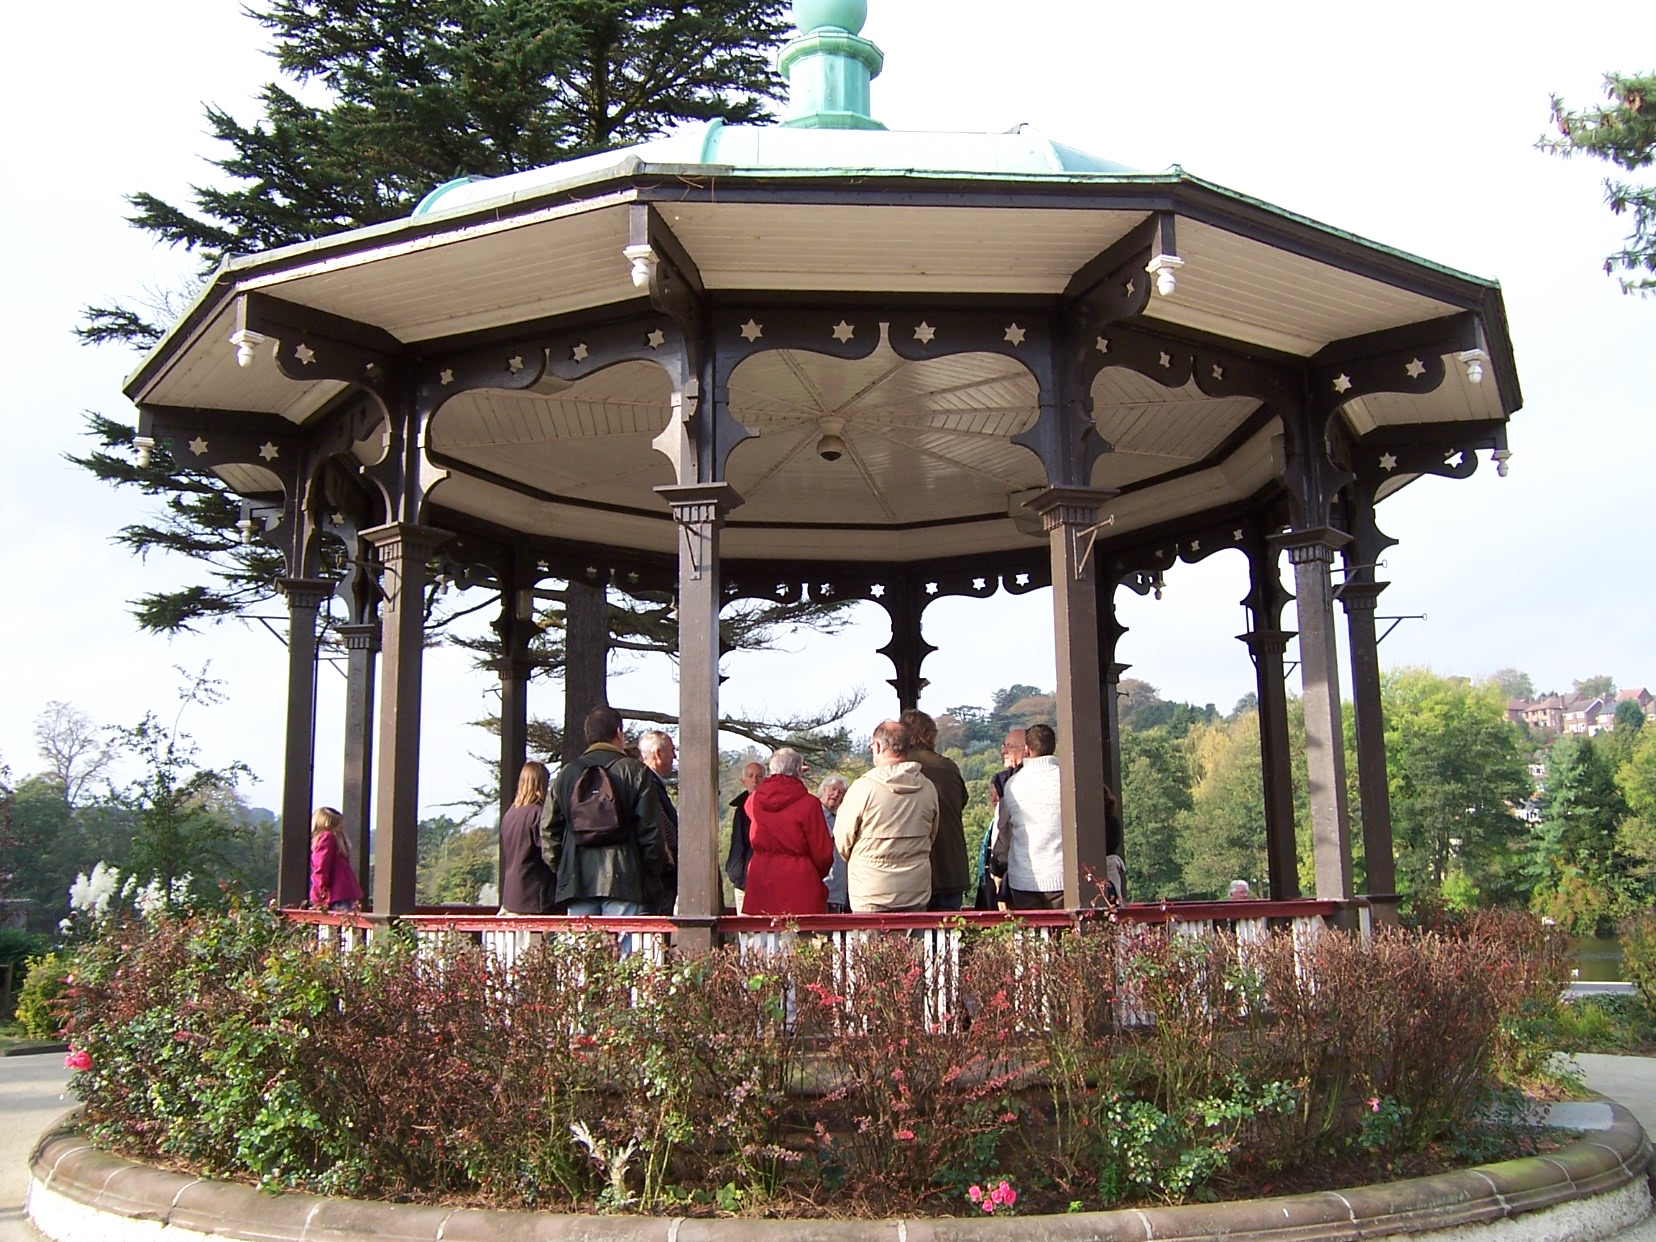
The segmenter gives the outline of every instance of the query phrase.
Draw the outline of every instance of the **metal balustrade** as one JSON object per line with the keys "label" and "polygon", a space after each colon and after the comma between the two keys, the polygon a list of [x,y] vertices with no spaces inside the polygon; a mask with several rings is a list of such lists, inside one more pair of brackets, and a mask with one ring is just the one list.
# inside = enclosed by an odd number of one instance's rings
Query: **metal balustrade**
{"label": "metal balustrade", "polygon": [[[1058,999],[1045,994],[1045,972],[1036,968],[1055,936],[1112,922],[1122,929],[1163,925],[1169,935],[1202,938],[1221,932],[1234,937],[1243,955],[1279,929],[1292,937],[1298,960],[1307,953],[1343,903],[1309,900],[1145,904],[1079,911],[921,913],[894,915],[731,916],[715,921],[716,935],[745,961],[765,962],[788,956],[810,941],[826,945],[833,988],[844,1000],[841,1022],[857,1022],[857,947],[874,937],[906,936],[911,942],[921,968],[923,1021],[929,1030],[954,1028],[965,1013],[960,988],[963,939],[966,931],[1011,925],[1020,960],[1016,975],[1037,992],[1017,997],[1019,1012],[1039,1014],[1049,1022]],[[412,930],[423,954],[433,955],[452,936],[480,945],[508,978],[515,964],[544,937],[610,935],[618,954],[641,954],[646,964],[665,964],[677,928],[673,919],[664,917],[619,918],[505,915],[468,907],[428,908],[394,921],[400,928]],[[320,947],[352,953],[389,930],[391,923],[368,914],[289,910],[284,915],[295,922],[313,926]],[[1114,998],[1115,1021],[1123,1027],[1142,1026],[1154,1020],[1142,1004],[1125,954],[1117,956]],[[794,1022],[797,999],[790,993],[786,1002],[787,1022]]]}

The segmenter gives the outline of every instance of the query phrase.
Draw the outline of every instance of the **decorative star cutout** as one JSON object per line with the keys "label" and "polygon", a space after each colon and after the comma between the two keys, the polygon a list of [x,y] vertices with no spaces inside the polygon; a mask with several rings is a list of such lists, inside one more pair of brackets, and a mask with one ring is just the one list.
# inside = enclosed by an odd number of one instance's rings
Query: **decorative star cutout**
{"label": "decorative star cutout", "polygon": [[572,350],[572,359],[577,362],[586,361],[590,353],[588,345],[583,342],[576,345]]}
{"label": "decorative star cutout", "polygon": [[259,457],[268,462],[274,460],[279,456],[279,447],[273,442],[268,441],[258,449]]}
{"label": "decorative star cutout", "polygon": [[1350,390],[1354,386],[1348,374],[1342,373],[1333,380],[1333,387],[1336,392],[1342,394]]}
{"label": "decorative star cutout", "polygon": [[882,598],[885,593],[885,587],[881,584],[873,584],[870,589],[870,593],[875,599]]}
{"label": "decorative star cutout", "polygon": [[1135,282],[1132,280],[1128,280],[1125,285],[1125,295],[1130,298],[1134,295],[1135,289]]}
{"label": "decorative star cutout", "polygon": [[1224,370],[1222,366],[1215,364],[1212,368],[1212,378],[1216,380],[1223,380],[1224,376]]}
{"label": "decorative star cutout", "polygon": [[854,336],[854,326],[842,319],[832,330],[832,334],[835,340],[841,343],[846,343],[852,340]]}
{"label": "decorative star cutout", "polygon": [[740,333],[745,340],[751,343],[761,338],[763,334],[763,326],[751,318],[740,328]]}
{"label": "decorative star cutout", "polygon": [[1398,459],[1392,453],[1388,452],[1380,456],[1379,463],[1380,468],[1388,472],[1392,471],[1397,467]]}
{"label": "decorative star cutout", "polygon": [[1016,346],[1021,346],[1027,335],[1027,330],[1014,322],[1006,329],[1004,337],[1005,341]]}
{"label": "decorative star cutout", "polygon": [[1417,379],[1421,377],[1426,369],[1425,364],[1417,358],[1412,360],[1405,366],[1405,370],[1408,376],[1412,379]]}
{"label": "decorative star cutout", "polygon": [[309,366],[314,362],[316,356],[314,351],[306,343],[300,343],[295,349],[295,357],[300,361],[302,365]]}
{"label": "decorative star cutout", "polygon": [[1244,529],[1238,528],[1233,531],[1233,540],[1240,541],[1244,538]]}
{"label": "decorative star cutout", "polygon": [[1199,540],[1193,540],[1189,546],[1190,551],[1194,553],[1200,551],[1201,544]]}
{"label": "decorative star cutout", "polygon": [[455,379],[455,372],[450,368],[446,368],[441,371],[439,378],[442,385],[446,386],[452,384]]}
{"label": "decorative star cutout", "polygon": [[331,523],[336,526],[343,526],[346,520],[344,513],[335,511],[330,517]]}
{"label": "decorative star cutout", "polygon": [[1159,355],[1159,363],[1164,368],[1170,368],[1172,360],[1169,353],[1162,351]]}
{"label": "decorative star cutout", "polygon": [[189,442],[188,446],[192,453],[197,456],[205,455],[208,450],[208,443],[206,439],[198,435],[196,438]]}
{"label": "decorative star cutout", "polygon": [[651,349],[659,349],[665,342],[665,333],[659,328],[651,331],[647,337],[647,343]]}
{"label": "decorative star cutout", "polygon": [[927,344],[931,344],[936,335],[936,329],[923,320],[916,328],[914,332],[914,339]]}
{"label": "decorative star cutout", "polygon": [[507,360],[507,368],[514,376],[523,370],[525,365],[522,355],[515,355]]}
{"label": "decorative star cutout", "polygon": [[1110,344],[1108,339],[1101,336],[1099,336],[1096,341],[1095,349],[1102,354],[1108,354]]}

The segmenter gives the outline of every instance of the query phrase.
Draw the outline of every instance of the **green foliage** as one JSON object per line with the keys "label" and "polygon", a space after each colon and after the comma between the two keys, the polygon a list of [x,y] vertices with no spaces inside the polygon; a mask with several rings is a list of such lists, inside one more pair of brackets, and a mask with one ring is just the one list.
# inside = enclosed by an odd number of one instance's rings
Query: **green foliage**
{"label": "green foliage", "polygon": [[1496,683],[1474,684],[1462,678],[1442,677],[1427,670],[1407,668],[1386,673],[1382,685],[1390,791],[1399,891],[1407,894],[1441,889],[1453,871],[1461,871],[1487,901],[1510,900],[1522,887],[1513,850],[1524,830],[1511,811],[1529,792],[1530,784],[1518,729],[1505,719],[1506,696]]}
{"label": "green foliage", "polygon": [[1125,831],[1124,847],[1129,877],[1129,892],[1134,900],[1153,900],[1159,897],[1184,894],[1179,855],[1180,833],[1189,829],[1188,815],[1192,807],[1189,767],[1182,745],[1162,729],[1148,732],[1124,731],[1121,738],[1122,758],[1122,812]]}
{"label": "green foliage", "polygon": [[[1577,111],[1569,110],[1558,95],[1551,98],[1552,118],[1560,137],[1544,136],[1538,144],[1541,149],[1567,157],[1580,153],[1604,160],[1629,173],[1651,166],[1656,150],[1656,74],[1624,75],[1611,72],[1604,77],[1605,102]],[[1613,176],[1604,181],[1606,202],[1615,215],[1631,214],[1633,225],[1623,248],[1605,258],[1605,273],[1617,276],[1624,291],[1645,294],[1656,288],[1656,187]]]}
{"label": "green foliage", "polygon": [[1614,1055],[1647,1054],[1656,1046],[1656,1019],[1642,995],[1598,994],[1571,1000],[1563,1005],[1558,1028],[1558,1043],[1563,1050],[1571,1052],[1601,1053]]}
{"label": "green foliage", "polygon": [[486,885],[499,886],[499,834],[497,828],[469,828],[444,815],[421,821],[418,827],[418,848],[417,899],[422,904],[473,904],[478,902],[480,889]]}
{"label": "green foliage", "polygon": [[246,835],[245,826],[237,823],[228,809],[235,804],[234,785],[249,770],[239,762],[222,771],[195,766],[196,749],[190,739],[175,727],[167,730],[151,712],[135,726],[119,731],[127,752],[143,766],[139,776],[120,796],[120,804],[135,817],[129,865],[142,881],[158,880],[167,888],[181,876],[203,869],[207,879],[225,874],[229,869],[229,844]]}
{"label": "green foliage", "polygon": [[1656,913],[1646,912],[1621,922],[1619,933],[1625,973],[1637,989],[1647,1009],[1656,1013]]}
{"label": "green foliage", "polygon": [[27,972],[17,998],[14,1016],[27,1036],[38,1039],[48,1039],[59,1035],[63,1024],[62,1005],[67,993],[67,978],[72,963],[64,954],[49,953],[27,960]]}
{"label": "green foliage", "polygon": [[1534,834],[1527,868],[1535,883],[1531,905],[1580,934],[1589,934],[1626,912],[1632,899],[1629,883],[1632,862],[1617,849],[1618,830],[1629,812],[1601,746],[1592,738],[1571,734],[1558,740],[1549,752],[1547,785],[1542,804],[1544,819]]}
{"label": "green foliage", "polygon": [[1633,873],[1647,881],[1656,878],[1656,729],[1637,734],[1617,769],[1615,779],[1629,812],[1618,827],[1617,842]]}
{"label": "green foliage", "polygon": [[1513,668],[1503,668],[1495,671],[1489,678],[1499,689],[1502,695],[1509,699],[1532,700],[1537,697],[1533,680],[1526,672]]}
{"label": "green foliage", "polygon": [[1188,895],[1213,899],[1224,898],[1233,879],[1247,879],[1257,893],[1266,891],[1265,814],[1262,782],[1259,719],[1256,712],[1229,724],[1196,724],[1186,738],[1194,782],[1187,825],[1179,838],[1184,890]]}

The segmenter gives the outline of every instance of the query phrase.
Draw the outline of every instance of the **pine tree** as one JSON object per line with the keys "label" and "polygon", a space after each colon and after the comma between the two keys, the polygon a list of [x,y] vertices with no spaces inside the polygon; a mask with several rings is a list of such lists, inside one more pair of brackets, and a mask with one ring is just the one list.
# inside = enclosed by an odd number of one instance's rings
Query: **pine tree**
{"label": "pine tree", "polygon": [[[230,253],[258,251],[406,216],[425,193],[456,176],[497,176],[648,139],[687,121],[763,122],[784,84],[772,68],[773,52],[790,31],[788,0],[274,0],[250,13],[272,35],[276,64],[289,81],[269,83],[261,93],[262,116],[247,125],[217,106],[206,109],[210,132],[229,152],[209,162],[221,175],[180,207],[146,191],[130,196],[132,225],[200,257],[204,274]],[[144,468],[133,463],[131,427],[94,413],[87,424],[95,449],[69,459],[104,481],[163,501],[155,518],[123,527],[115,539],[136,553],[176,552],[208,565],[213,584],[148,594],[133,604],[142,627],[168,633],[239,614],[274,597],[283,562],[270,548],[238,538],[239,501],[216,476],[184,467],[158,446]],[[87,308],[77,334],[87,343],[120,342],[143,348],[158,339],[173,307],[140,308],[118,303]],[[670,600],[612,601],[611,650],[672,652]],[[811,605],[754,610],[728,619],[727,650],[765,647],[781,627],[835,628],[840,608]],[[782,722],[741,722],[767,737],[830,724],[855,706],[855,695],[821,712]],[[537,655],[539,672],[556,674],[566,666],[557,609],[544,616],[551,628]],[[324,88],[326,103],[308,104],[294,92],[304,84]],[[438,628],[452,615],[429,609]]]}
{"label": "pine tree", "polygon": [[[277,66],[296,84],[320,84],[330,97],[327,105],[311,105],[277,81],[262,90],[263,117],[245,125],[221,107],[205,111],[210,132],[231,151],[211,162],[229,184],[195,188],[189,209],[143,191],[130,196],[132,225],[197,254],[209,270],[227,253],[254,252],[405,216],[428,190],[458,176],[500,176],[655,137],[684,121],[760,122],[783,87],[770,58],[789,30],[787,0],[634,0],[275,0],[250,14],[273,35]],[[88,308],[79,332],[84,340],[152,344],[164,327],[140,310],[118,304]]]}
{"label": "pine tree", "polygon": [[[1603,159],[1630,173],[1646,168],[1656,161],[1656,74],[1626,75],[1611,73],[1604,77],[1606,102],[1576,111],[1569,110],[1559,96],[1551,97],[1551,113],[1560,137],[1542,137],[1540,148],[1566,157],[1581,153]],[[1656,290],[1656,187],[1611,176],[1604,183],[1607,204],[1616,215],[1631,214],[1633,227],[1623,248],[1605,259],[1605,273],[1618,276],[1624,291],[1646,294]]]}

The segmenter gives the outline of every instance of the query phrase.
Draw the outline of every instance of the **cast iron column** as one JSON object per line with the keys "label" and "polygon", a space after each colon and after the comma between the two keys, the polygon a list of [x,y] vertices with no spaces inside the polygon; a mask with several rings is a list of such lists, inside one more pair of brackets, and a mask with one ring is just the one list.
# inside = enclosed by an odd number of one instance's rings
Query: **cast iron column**
{"label": "cast iron column", "polygon": [[718,733],[721,587],[719,561],[720,532],[725,515],[743,501],[727,482],[662,486],[655,489],[672,507],[679,542],[678,625],[680,704],[679,721],[679,945],[693,952],[710,952],[714,942],[713,922],[722,912],[722,887],[719,879],[717,850],[720,810]]}
{"label": "cast iron column", "polygon": [[1277,901],[1300,897],[1291,747],[1283,657],[1294,632],[1281,629],[1281,613],[1289,597],[1281,585],[1277,550],[1256,531],[1250,535],[1246,549],[1249,563],[1250,589],[1246,602],[1249,616],[1249,632],[1238,637],[1247,646],[1256,670],[1257,709],[1259,721],[1261,770],[1270,898]]}
{"label": "cast iron column", "polygon": [[1317,898],[1347,900],[1353,896],[1338,655],[1330,569],[1334,551],[1350,539],[1342,532],[1326,527],[1279,535],[1277,542],[1287,548],[1295,573],[1313,853]]}
{"label": "cast iron column", "polygon": [[1059,762],[1065,881],[1065,907],[1072,909],[1098,904],[1102,890],[1107,852],[1104,789],[1103,681],[1100,668],[1097,572],[1084,531],[1096,525],[1100,507],[1113,493],[1087,488],[1050,488],[1027,506],[1042,516],[1049,540],[1052,568],[1057,694],[1057,754]]}
{"label": "cast iron column", "polygon": [[1115,659],[1119,639],[1128,631],[1117,619],[1113,604],[1120,579],[1100,573],[1096,577],[1098,642],[1098,657],[1101,680],[1104,780],[1120,802],[1122,797],[1121,740],[1119,718],[1119,686],[1121,675],[1132,665],[1119,663]]}
{"label": "cast iron column", "polygon": [[1283,656],[1290,640],[1296,635],[1290,631],[1270,629],[1252,631],[1239,637],[1247,646],[1256,669],[1256,675],[1269,888],[1271,900],[1291,900],[1300,896],[1292,776],[1292,762]]}
{"label": "cast iron column", "polygon": [[375,817],[373,909],[378,916],[412,913],[416,905],[418,802],[425,591],[428,559],[451,535],[447,532],[410,523],[395,522],[363,531],[361,536],[378,549],[384,594],[382,628],[384,652],[377,771],[378,802]]}
{"label": "cast iron column", "polygon": [[595,707],[607,705],[607,660],[609,645],[606,584],[601,580],[596,585],[568,579],[565,590],[564,676],[565,704],[562,760],[567,763],[579,758],[586,746],[583,729],[586,716]]}
{"label": "cast iron column", "polygon": [[285,578],[279,584],[287,599],[289,614],[287,698],[278,901],[282,908],[304,907],[309,897],[309,846],[314,774],[317,634],[318,609],[333,594],[335,583],[325,579]]}
{"label": "cast iron column", "polygon": [[1351,580],[1356,574],[1350,572],[1339,596],[1346,612],[1351,649],[1353,711],[1355,719],[1359,790],[1366,877],[1365,886],[1373,921],[1396,924],[1398,897],[1395,890],[1395,869],[1375,615],[1378,596],[1389,583]]}
{"label": "cast iron column", "polygon": [[497,666],[500,682],[500,748],[499,803],[502,816],[513,802],[520,773],[528,758],[528,720],[527,691],[532,666],[528,649],[534,632],[532,620],[532,596],[524,596],[532,587],[533,576],[526,556],[520,549],[507,553],[511,563],[509,570],[502,575],[500,615],[493,625],[502,648],[502,657]]}
{"label": "cast iron column", "polygon": [[365,624],[342,626],[338,630],[347,650],[347,683],[342,804],[341,809],[351,845],[353,859],[364,894],[371,893],[371,844],[370,819],[373,773],[374,670],[380,643],[380,626],[377,618]]}

